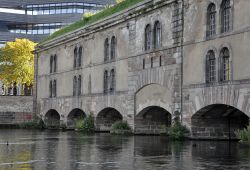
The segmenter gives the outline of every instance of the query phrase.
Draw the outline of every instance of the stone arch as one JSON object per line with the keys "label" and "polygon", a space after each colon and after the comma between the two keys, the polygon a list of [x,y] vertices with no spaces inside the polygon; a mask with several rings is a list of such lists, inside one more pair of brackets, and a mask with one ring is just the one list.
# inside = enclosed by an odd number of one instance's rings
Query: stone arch
{"label": "stone arch", "polygon": [[170,90],[166,87],[156,83],[152,83],[144,86],[138,89],[138,90],[135,94],[135,133],[140,134],[160,134],[162,130],[166,127],[171,125],[171,113],[174,112],[174,105],[172,102],[172,91]]}
{"label": "stone arch", "polygon": [[77,121],[80,120],[84,119],[86,116],[85,112],[84,112],[80,109],[78,108],[73,109],[68,115],[67,118],[67,128],[70,129],[75,129]]}
{"label": "stone arch", "polygon": [[203,107],[193,114],[191,118],[191,127],[192,137],[196,138],[207,139],[215,139],[232,140],[237,138],[235,132],[238,130],[245,128],[249,125],[249,116],[237,108],[230,105],[222,104],[212,104],[204,107]]}
{"label": "stone arch", "polygon": [[143,109],[135,116],[135,133],[138,134],[156,134],[165,133],[166,127],[170,127],[171,125],[172,116],[171,115],[167,110],[161,107],[152,105],[154,106],[150,106]]}
{"label": "stone arch", "polygon": [[113,125],[116,121],[120,121],[123,120],[123,116],[122,115],[119,111],[114,108],[110,107],[108,107],[102,110],[97,114],[96,121],[96,130],[106,132],[110,131],[111,129],[112,123]]}
{"label": "stone arch", "polygon": [[50,109],[45,115],[44,121],[45,125],[49,128],[59,128],[60,126],[60,115],[56,110],[52,109]]}
{"label": "stone arch", "polygon": [[135,115],[137,115],[145,108],[151,106],[157,106],[165,109],[166,110],[170,110],[168,111],[173,112],[172,95],[172,93],[168,88],[156,83],[152,83],[150,84],[144,85],[143,87],[139,88],[135,94],[135,111],[136,111]]}

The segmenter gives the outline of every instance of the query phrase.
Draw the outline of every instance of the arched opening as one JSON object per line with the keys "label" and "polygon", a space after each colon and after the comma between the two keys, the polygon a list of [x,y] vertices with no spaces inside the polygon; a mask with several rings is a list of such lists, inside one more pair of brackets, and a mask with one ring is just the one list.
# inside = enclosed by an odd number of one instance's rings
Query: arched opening
{"label": "arched opening", "polygon": [[59,128],[60,126],[60,116],[58,112],[56,110],[52,109],[50,110],[46,113],[44,122],[47,127],[50,128]]}
{"label": "arched opening", "polygon": [[77,121],[82,120],[86,117],[86,115],[81,109],[75,108],[77,109],[73,109],[69,114],[67,118],[67,128],[70,129],[75,129]]}
{"label": "arched opening", "polygon": [[166,128],[171,126],[171,114],[163,108],[158,106],[152,106],[148,107],[139,112],[139,113],[135,118],[135,133],[138,134],[159,134],[163,132]]}
{"label": "arched opening", "polygon": [[100,131],[107,132],[111,130],[111,128],[112,124],[113,124],[117,121],[121,121],[123,118],[119,111],[115,110],[117,109],[111,108],[106,108],[104,109],[100,112],[99,113],[97,116],[96,121],[96,129]]}
{"label": "arched opening", "polygon": [[249,124],[249,117],[241,111],[231,106],[222,104],[214,104],[205,107],[201,109],[194,114],[191,119],[191,127],[192,135],[194,138],[209,139],[218,139],[231,140],[236,139],[236,135],[235,132],[248,126]]}

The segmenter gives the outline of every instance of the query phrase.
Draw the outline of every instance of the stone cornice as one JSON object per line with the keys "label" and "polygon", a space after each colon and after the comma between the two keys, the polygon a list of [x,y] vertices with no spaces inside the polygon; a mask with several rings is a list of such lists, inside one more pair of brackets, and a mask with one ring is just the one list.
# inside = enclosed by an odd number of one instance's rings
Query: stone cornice
{"label": "stone cornice", "polygon": [[89,35],[102,30],[127,21],[131,19],[156,9],[172,3],[176,1],[177,0],[146,0],[144,1],[124,10],[116,13],[99,21],[93,23],[85,26],[74,31],[64,34],[60,36],[47,41],[40,44],[36,47],[36,52],[41,52],[60,45],[64,44]]}

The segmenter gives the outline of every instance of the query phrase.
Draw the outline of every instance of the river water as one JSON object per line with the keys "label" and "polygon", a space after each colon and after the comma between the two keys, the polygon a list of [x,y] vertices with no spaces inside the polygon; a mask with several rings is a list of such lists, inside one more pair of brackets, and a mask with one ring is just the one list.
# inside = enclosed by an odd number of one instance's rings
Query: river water
{"label": "river water", "polygon": [[174,170],[226,170],[250,170],[250,148],[242,146],[235,142],[230,143],[226,142],[196,141],[178,142],[170,142],[166,137],[154,136],[133,136],[129,137],[113,136],[109,134],[98,134],[90,136],[82,134],[78,132],[70,131],[65,132],[57,131],[9,130],[0,130],[0,170],[86,170],[161,170],[165,169]]}

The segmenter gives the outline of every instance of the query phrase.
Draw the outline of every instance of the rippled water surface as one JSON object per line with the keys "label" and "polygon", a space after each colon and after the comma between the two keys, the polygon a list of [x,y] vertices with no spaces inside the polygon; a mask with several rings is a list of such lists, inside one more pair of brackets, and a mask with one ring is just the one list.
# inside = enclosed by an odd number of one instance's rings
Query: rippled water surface
{"label": "rippled water surface", "polygon": [[[98,134],[91,136],[87,136],[77,132],[70,131],[66,132],[50,131],[37,131],[15,130],[0,130],[0,170],[81,170],[116,170],[120,169],[125,170],[160,170],[164,169],[177,170],[224,170],[246,170],[250,169],[250,148],[244,147],[236,143],[222,142],[205,142],[197,141],[180,143],[176,142],[169,142],[166,137],[154,136],[142,136],[128,137],[112,136],[108,134]],[[7,140],[9,144],[7,146]]]}

